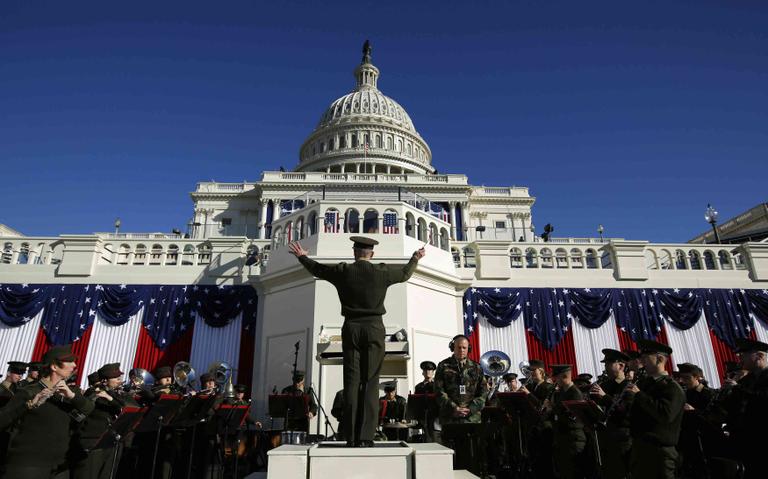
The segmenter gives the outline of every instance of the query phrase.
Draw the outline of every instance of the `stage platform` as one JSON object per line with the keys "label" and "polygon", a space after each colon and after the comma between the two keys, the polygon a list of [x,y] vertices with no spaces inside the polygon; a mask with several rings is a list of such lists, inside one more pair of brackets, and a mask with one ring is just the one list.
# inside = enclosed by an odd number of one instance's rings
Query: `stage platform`
{"label": "stage platform", "polygon": [[[285,445],[269,451],[267,479],[372,479],[381,478],[383,473],[389,479],[428,479],[445,478],[468,479],[478,477],[466,471],[453,471],[453,450],[436,443],[416,443],[412,444],[400,441],[376,442],[372,448],[347,448],[343,442],[326,441],[318,444],[310,445]],[[247,479],[263,479],[264,476],[249,475]]]}

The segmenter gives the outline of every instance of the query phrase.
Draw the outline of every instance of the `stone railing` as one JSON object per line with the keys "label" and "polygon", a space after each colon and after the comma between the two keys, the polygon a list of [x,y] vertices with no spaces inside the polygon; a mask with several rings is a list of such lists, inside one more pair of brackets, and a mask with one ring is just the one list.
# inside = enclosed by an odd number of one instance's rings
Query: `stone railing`
{"label": "stone railing", "polygon": [[196,186],[196,193],[232,193],[236,194],[252,190],[256,187],[254,183],[230,183],[208,182],[199,182]]}
{"label": "stone railing", "polygon": [[[436,175],[412,174],[402,174],[398,173],[390,174],[384,173],[324,172],[281,172],[265,171],[262,175],[261,182],[294,182],[313,183],[336,182],[371,183],[380,183],[391,184],[395,183],[410,184],[431,184],[438,183],[450,185],[468,185],[467,175],[456,174]],[[197,188],[204,184],[200,183]]]}
{"label": "stone railing", "polygon": [[471,194],[474,196],[509,197],[529,197],[529,191],[527,187],[518,187],[514,186],[510,187],[490,187],[480,186],[478,187],[474,187]]}

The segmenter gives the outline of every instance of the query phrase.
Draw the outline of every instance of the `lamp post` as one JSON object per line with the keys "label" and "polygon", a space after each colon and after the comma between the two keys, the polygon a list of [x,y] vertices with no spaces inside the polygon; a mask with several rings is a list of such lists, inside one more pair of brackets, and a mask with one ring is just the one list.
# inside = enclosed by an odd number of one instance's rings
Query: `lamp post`
{"label": "lamp post", "polygon": [[718,214],[717,210],[708,203],[705,213],[705,219],[712,227],[714,233],[715,243],[720,245],[720,238],[717,229],[716,225]]}
{"label": "lamp post", "polygon": [[604,229],[603,225],[601,224],[599,224],[597,230],[597,231],[599,234],[600,238],[600,242],[603,243],[604,241],[603,237]]}
{"label": "lamp post", "polygon": [[121,222],[120,218],[116,218],[115,222],[114,223],[115,231],[115,235],[118,235],[121,224]]}

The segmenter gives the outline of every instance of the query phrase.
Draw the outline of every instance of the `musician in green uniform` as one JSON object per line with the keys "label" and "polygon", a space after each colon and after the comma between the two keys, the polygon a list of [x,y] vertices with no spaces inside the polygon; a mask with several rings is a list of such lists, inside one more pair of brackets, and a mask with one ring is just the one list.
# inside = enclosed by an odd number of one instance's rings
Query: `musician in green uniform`
{"label": "musician in green uniform", "polygon": [[289,244],[289,250],[310,273],[317,277],[328,281],[336,287],[345,320],[342,329],[345,434],[349,446],[372,447],[378,420],[378,395],[379,377],[385,353],[385,330],[382,317],[385,313],[384,302],[388,286],[407,281],[416,269],[419,259],[426,255],[423,248],[414,252],[409,262],[403,265],[372,264],[373,250],[378,241],[365,237],[354,236],[349,238],[353,243],[354,263],[340,263],[336,265],[325,265],[312,260],[298,242]]}
{"label": "musician in green uniform", "polygon": [[[25,386],[24,382],[22,382],[22,378],[27,369],[27,363],[16,361],[10,361],[8,364],[8,368],[4,380],[0,384],[0,398],[6,399],[6,403],[14,394],[19,386]],[[0,406],[4,405],[3,401]]]}
{"label": "musician in green uniform", "polygon": [[[553,477],[552,458],[552,436],[553,432],[551,419],[543,416],[540,421],[530,428],[528,447],[531,457],[532,465],[537,478],[545,479]],[[547,376],[544,361],[532,358],[529,362],[529,370],[525,385],[519,390],[527,395],[529,401],[535,409],[541,411],[543,403],[552,397],[555,387]]]}
{"label": "musician in green uniform", "polygon": [[555,468],[559,473],[560,478],[564,479],[585,478],[582,456],[586,445],[586,436],[584,430],[584,424],[570,414],[563,404],[564,401],[578,401],[583,399],[583,395],[572,379],[572,365],[552,365],[552,373],[556,388],[550,405],[545,403],[544,408],[545,415],[550,409],[553,426],[553,456]]}
{"label": "musician in green uniform", "polygon": [[636,384],[631,384],[626,387],[626,392],[632,399],[630,414],[630,429],[632,437],[632,447],[630,463],[631,478],[674,478],[678,460],[677,446],[680,434],[685,400],[685,395],[682,389],[666,372],[665,367],[673,351],[669,346],[650,340],[637,340],[641,352],[640,360],[646,375]]}
{"label": "musician in green uniform", "polygon": [[71,376],[76,367],[76,359],[68,345],[51,348],[42,358],[45,365],[39,381],[18,390],[7,406],[0,410],[0,430],[4,430],[12,424],[16,423],[16,432],[11,441],[8,453],[8,462],[5,472],[5,478],[50,479],[65,465],[73,425],[82,419],[93,410],[94,404],[80,394],[72,391],[66,384],[65,379]]}
{"label": "musician in green uniform", "polygon": [[765,444],[759,439],[765,435],[765,429],[768,424],[768,344],[758,341],[740,338],[737,342],[737,349],[742,361],[742,367],[748,371],[746,375],[740,379],[727,400],[728,404],[728,414],[727,423],[739,459],[745,464],[745,479],[765,478]]}
{"label": "musician in green uniform", "polygon": [[422,371],[423,381],[419,383],[415,386],[415,394],[430,394],[434,393],[434,378],[437,367],[435,363],[431,361],[423,361],[419,364]]}
{"label": "musician in green uniform", "polygon": [[305,373],[297,370],[292,379],[292,385],[286,387],[282,389],[281,394],[285,394],[300,397],[302,398],[302,404],[299,409],[292,409],[286,419],[285,429],[293,431],[303,431],[308,433],[310,421],[316,416],[318,409],[314,396],[311,391],[305,391]]}
{"label": "musician in green uniform", "polygon": [[631,406],[630,398],[624,392],[630,381],[625,375],[625,367],[629,359],[627,355],[617,350],[607,348],[602,350],[604,367],[603,379],[593,384],[590,390],[591,398],[602,407],[606,414],[605,428],[598,431],[598,438],[602,462],[602,479],[621,479],[626,478],[629,472],[629,456],[631,445],[630,427],[628,413]]}

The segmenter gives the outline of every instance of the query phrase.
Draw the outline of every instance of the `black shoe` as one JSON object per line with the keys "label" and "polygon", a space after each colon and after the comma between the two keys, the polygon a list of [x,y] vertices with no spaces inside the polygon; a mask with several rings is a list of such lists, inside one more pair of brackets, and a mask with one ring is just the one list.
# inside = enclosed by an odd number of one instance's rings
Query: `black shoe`
{"label": "black shoe", "polygon": [[357,444],[355,442],[351,441],[347,441],[346,443],[346,447],[357,447]]}
{"label": "black shoe", "polygon": [[368,447],[374,447],[374,442],[371,440],[361,440],[358,445],[357,447],[367,448]]}

